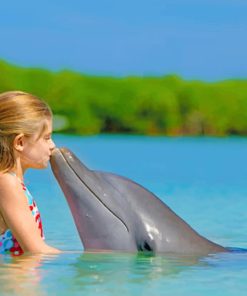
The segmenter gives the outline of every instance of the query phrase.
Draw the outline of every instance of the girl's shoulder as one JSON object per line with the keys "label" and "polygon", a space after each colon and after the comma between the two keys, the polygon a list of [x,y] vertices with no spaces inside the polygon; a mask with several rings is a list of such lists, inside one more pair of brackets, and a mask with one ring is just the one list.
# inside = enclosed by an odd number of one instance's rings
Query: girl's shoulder
{"label": "girl's shoulder", "polygon": [[8,173],[0,173],[0,193],[6,192],[10,192],[10,193],[14,191],[16,192],[21,191],[21,185],[17,178],[14,176]]}
{"label": "girl's shoulder", "polygon": [[27,200],[27,199],[21,184],[17,178],[17,177],[10,174],[1,174],[0,177],[0,213],[6,217],[10,217],[11,215],[15,215],[19,212],[22,212],[26,210]]}
{"label": "girl's shoulder", "polygon": [[11,185],[17,184],[17,178],[12,175],[13,174],[8,173],[4,173],[0,172],[0,183],[1,185],[5,185],[5,183],[8,184],[13,184]]}

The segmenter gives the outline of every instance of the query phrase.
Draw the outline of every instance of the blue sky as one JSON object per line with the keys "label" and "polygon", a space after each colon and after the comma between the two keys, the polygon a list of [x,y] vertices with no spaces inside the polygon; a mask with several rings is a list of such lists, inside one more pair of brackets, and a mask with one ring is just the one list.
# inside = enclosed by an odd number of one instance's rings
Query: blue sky
{"label": "blue sky", "polygon": [[241,0],[134,0],[94,0],[86,1],[82,0],[60,1],[56,0],[30,1],[11,0],[0,3],[0,58],[21,66],[41,67],[53,70],[58,70],[66,68],[89,74],[122,76],[131,75],[156,75],[177,74],[186,79],[198,79],[212,81],[230,78],[247,78],[247,0]]}

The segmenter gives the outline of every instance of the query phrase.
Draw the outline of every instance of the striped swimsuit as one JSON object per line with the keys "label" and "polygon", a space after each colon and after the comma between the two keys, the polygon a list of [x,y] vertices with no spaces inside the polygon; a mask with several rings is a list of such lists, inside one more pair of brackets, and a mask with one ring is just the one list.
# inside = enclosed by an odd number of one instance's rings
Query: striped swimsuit
{"label": "striped swimsuit", "polygon": [[[15,238],[10,229],[8,229],[3,232],[5,233],[0,234],[0,254],[3,253],[8,253],[14,256],[17,256],[23,254],[23,251],[17,240]],[[20,181],[25,195],[27,199],[29,208],[36,222],[42,238],[44,239],[44,237],[42,223],[39,211],[35,202],[32,196],[26,187],[23,182]],[[11,173],[12,175],[16,176],[15,174]]]}

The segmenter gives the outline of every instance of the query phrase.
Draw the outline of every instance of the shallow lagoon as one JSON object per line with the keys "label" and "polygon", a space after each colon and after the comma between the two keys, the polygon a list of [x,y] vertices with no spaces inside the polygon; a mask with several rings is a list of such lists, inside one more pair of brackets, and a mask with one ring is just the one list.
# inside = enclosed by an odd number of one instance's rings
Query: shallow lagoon
{"label": "shallow lagoon", "polygon": [[[62,193],[49,169],[45,171],[31,171],[26,176],[26,184],[36,199],[42,215],[47,243],[72,252],[55,256],[24,256],[17,258],[11,258],[6,255],[0,257],[0,277],[1,295],[81,295],[83,292],[88,295],[111,295],[122,294],[135,295],[139,293],[143,295],[219,295],[246,295],[247,254],[241,252],[237,253],[214,254],[201,258],[190,256],[152,256],[140,254],[88,254],[84,253],[68,207]],[[129,177],[152,191],[164,201],[179,215],[201,234],[214,241],[225,246],[247,248],[246,224],[247,220],[247,186],[246,182],[247,170],[247,138],[178,138],[127,136],[106,136],[84,137],[56,135],[54,139],[58,146],[66,146],[76,153],[87,166],[93,169],[112,172]]]}

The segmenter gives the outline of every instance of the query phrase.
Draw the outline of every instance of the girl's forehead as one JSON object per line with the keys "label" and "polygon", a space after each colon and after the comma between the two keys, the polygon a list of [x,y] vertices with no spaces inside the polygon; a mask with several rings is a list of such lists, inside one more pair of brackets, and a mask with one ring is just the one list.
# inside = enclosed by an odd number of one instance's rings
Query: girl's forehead
{"label": "girl's forehead", "polygon": [[48,118],[45,119],[40,123],[38,128],[34,135],[34,137],[38,139],[39,138],[46,134],[48,134],[52,133],[52,119]]}
{"label": "girl's forehead", "polygon": [[53,132],[52,131],[53,126],[52,123],[52,119],[51,118],[47,118],[45,121],[44,126],[44,132],[49,133]]}

